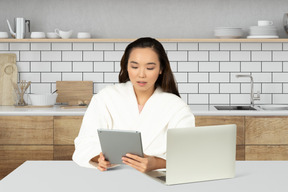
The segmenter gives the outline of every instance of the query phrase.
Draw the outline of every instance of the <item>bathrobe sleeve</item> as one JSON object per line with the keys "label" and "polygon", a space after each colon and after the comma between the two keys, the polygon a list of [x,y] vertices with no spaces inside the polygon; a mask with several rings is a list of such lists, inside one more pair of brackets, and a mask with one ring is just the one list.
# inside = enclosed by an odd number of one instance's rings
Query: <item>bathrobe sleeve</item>
{"label": "bathrobe sleeve", "polygon": [[83,167],[94,168],[98,165],[90,160],[101,152],[101,148],[98,136],[97,129],[105,129],[109,127],[111,122],[111,119],[103,99],[101,93],[97,93],[99,94],[93,96],[84,116],[79,134],[75,140],[75,150],[72,158],[74,162]]}
{"label": "bathrobe sleeve", "polygon": [[184,128],[195,127],[195,118],[189,106],[185,104],[171,119],[169,122],[168,126],[168,130],[170,128]]}

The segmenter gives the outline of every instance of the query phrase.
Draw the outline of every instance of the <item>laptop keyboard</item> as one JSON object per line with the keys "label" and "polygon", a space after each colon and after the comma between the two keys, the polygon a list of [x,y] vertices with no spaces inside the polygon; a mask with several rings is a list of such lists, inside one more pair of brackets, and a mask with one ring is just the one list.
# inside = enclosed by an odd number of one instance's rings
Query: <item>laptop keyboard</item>
{"label": "laptop keyboard", "polygon": [[156,177],[159,179],[165,182],[166,182],[166,176],[158,176],[160,177]]}

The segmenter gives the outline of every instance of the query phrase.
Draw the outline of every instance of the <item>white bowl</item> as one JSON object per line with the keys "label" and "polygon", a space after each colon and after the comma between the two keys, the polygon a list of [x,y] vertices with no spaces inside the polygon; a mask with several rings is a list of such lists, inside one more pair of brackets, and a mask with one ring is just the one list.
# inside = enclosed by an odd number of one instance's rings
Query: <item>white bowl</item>
{"label": "white bowl", "polygon": [[50,106],[55,104],[56,102],[56,101],[58,94],[56,93],[53,94],[49,93],[47,94],[29,94],[30,100],[31,100],[31,104],[37,106]]}
{"label": "white bowl", "polygon": [[47,38],[52,39],[59,39],[60,37],[54,32],[47,32],[46,35],[47,33]]}
{"label": "white bowl", "polygon": [[34,39],[41,39],[46,37],[44,32],[31,32],[31,38]]}

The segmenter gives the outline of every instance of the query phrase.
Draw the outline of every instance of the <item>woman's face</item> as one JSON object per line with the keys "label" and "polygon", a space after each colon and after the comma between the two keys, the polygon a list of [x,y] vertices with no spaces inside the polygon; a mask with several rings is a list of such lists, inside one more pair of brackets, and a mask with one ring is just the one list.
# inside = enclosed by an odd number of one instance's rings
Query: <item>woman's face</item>
{"label": "woman's face", "polygon": [[154,87],[155,83],[158,78],[159,74],[161,74],[160,66],[160,62],[157,53],[151,48],[133,48],[129,56],[127,68],[129,77],[134,87],[135,92],[138,93],[151,93],[151,95],[154,91]]}

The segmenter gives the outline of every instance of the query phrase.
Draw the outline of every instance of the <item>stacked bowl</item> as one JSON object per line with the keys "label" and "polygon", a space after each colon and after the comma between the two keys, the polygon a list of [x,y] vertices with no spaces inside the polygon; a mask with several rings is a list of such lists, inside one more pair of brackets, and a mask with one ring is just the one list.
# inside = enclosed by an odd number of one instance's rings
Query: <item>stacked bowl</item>
{"label": "stacked bowl", "polygon": [[216,27],[214,31],[214,35],[219,38],[232,39],[237,38],[241,38],[243,36],[243,32],[242,28],[230,27]]}
{"label": "stacked bowl", "polygon": [[249,29],[249,36],[246,37],[249,38],[279,38],[278,33],[277,35],[277,30],[275,26],[273,26],[273,22],[271,21],[258,21],[258,26],[251,26]]}

